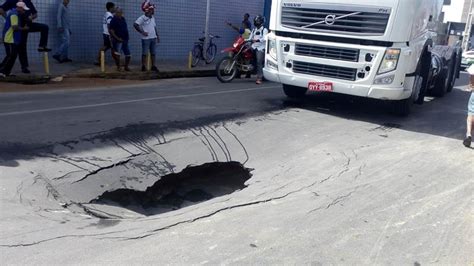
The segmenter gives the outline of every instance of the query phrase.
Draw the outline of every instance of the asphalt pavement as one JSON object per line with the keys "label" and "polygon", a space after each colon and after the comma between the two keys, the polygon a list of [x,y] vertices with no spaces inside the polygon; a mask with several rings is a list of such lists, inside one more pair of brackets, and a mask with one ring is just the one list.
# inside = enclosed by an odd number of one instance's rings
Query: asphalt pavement
{"label": "asphalt pavement", "polygon": [[377,101],[332,94],[313,94],[301,100],[286,100],[279,84],[269,83],[259,86],[246,79],[223,85],[214,78],[164,80],[137,85],[75,90],[0,94],[0,228],[0,258],[7,264],[306,264],[316,265],[337,264],[469,264],[474,261],[473,206],[474,150],[462,147],[469,93],[463,90],[468,80],[464,74],[453,92],[440,99],[427,98],[424,106],[415,106],[413,114],[403,119],[389,113],[387,105]]}
{"label": "asphalt pavement", "polygon": [[76,90],[21,93],[5,93],[0,96],[0,123],[5,126],[0,133],[0,138],[6,143],[17,143],[40,144],[73,140],[83,136],[133,124],[141,124],[148,123],[155,124],[200,120],[205,123],[271,111],[283,108],[271,102],[281,98],[280,86],[270,83],[260,86],[249,80],[243,80],[227,85],[223,85],[214,78],[196,78],[194,79],[179,79],[155,81],[147,84],[133,85],[122,87]]}

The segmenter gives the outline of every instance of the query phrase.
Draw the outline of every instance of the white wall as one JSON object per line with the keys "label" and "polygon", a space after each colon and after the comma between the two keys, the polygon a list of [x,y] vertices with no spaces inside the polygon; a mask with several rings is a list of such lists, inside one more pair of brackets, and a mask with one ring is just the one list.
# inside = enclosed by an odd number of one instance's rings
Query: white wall
{"label": "white wall", "polygon": [[445,21],[443,22],[461,22],[462,18],[463,9],[465,0],[451,0],[451,4],[450,6],[446,6],[442,9],[445,13]]}

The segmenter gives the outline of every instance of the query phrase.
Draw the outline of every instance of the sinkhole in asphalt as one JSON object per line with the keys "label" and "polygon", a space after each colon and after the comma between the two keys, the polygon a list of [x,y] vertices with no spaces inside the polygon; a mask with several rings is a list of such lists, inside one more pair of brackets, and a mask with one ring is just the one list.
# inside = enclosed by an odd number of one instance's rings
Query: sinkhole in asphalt
{"label": "sinkhole in asphalt", "polygon": [[245,168],[241,163],[235,162],[217,162],[205,164],[200,166],[191,166],[178,173],[171,174],[164,176],[158,181],[144,191],[139,191],[131,189],[121,189],[106,192],[89,203],[95,204],[106,205],[125,208],[130,210],[147,216],[160,214],[201,203],[217,197],[224,196],[245,188],[246,186],[245,182],[251,178],[251,169]]}

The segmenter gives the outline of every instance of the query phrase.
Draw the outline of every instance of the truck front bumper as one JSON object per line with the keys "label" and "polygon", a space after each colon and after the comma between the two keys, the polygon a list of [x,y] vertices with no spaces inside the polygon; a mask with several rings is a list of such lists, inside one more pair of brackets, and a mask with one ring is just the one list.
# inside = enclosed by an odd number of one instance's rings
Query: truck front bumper
{"label": "truck front bumper", "polygon": [[315,78],[311,76],[292,73],[283,73],[267,65],[263,70],[265,78],[271,81],[294,86],[307,88],[309,82],[321,81],[322,82],[331,82],[333,85],[333,92],[338,93],[384,100],[402,100],[411,97],[414,80],[414,77],[407,77],[404,83],[397,87],[388,87],[372,85],[373,86],[354,84],[354,82],[347,82],[339,80]]}

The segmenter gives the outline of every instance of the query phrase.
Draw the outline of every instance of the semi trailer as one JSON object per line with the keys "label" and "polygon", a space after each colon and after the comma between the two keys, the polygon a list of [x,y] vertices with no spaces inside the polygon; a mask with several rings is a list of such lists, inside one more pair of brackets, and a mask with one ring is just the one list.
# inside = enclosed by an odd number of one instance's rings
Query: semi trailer
{"label": "semi trailer", "polygon": [[442,22],[442,8],[446,1],[438,0],[273,0],[270,19],[264,71],[265,79],[283,84],[283,92],[290,98],[302,97],[309,91],[318,91],[339,93],[388,101],[394,112],[401,115],[408,115],[414,103],[423,104],[426,95],[441,97],[452,90],[456,79],[459,75],[462,52],[460,48],[441,45],[443,41],[438,33]]}

